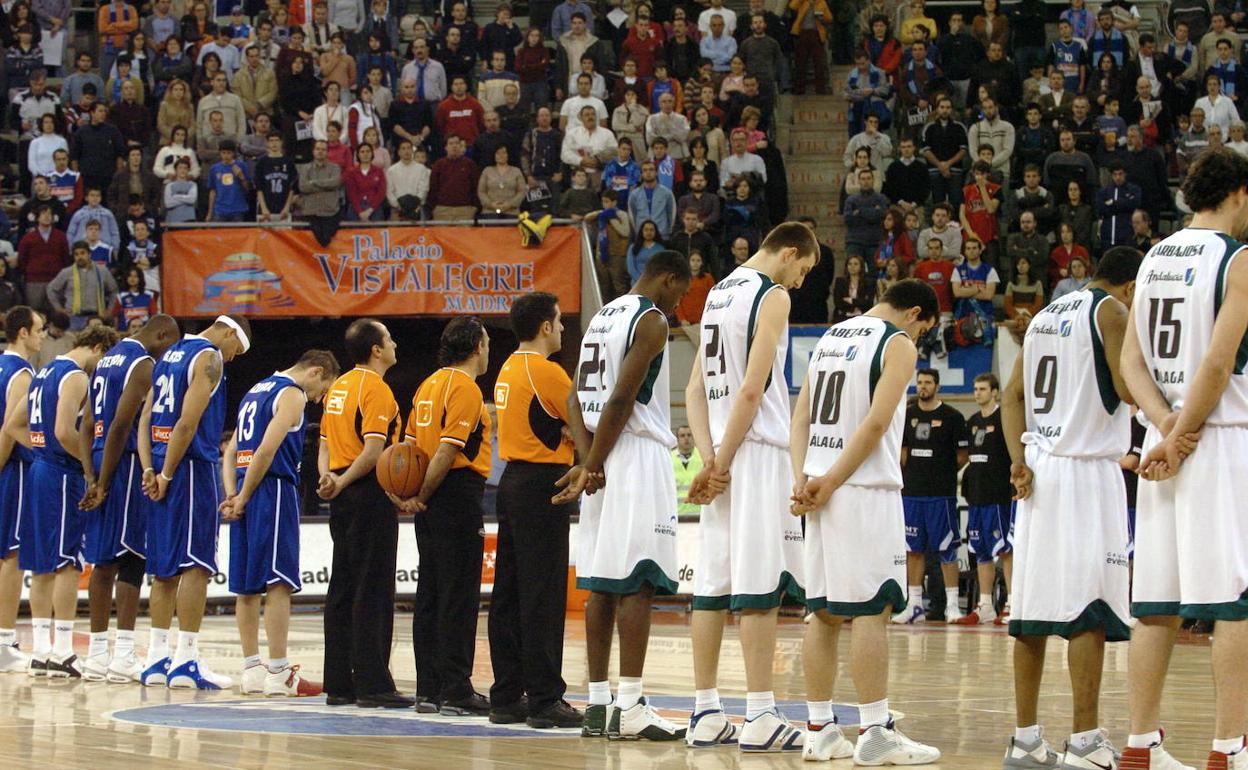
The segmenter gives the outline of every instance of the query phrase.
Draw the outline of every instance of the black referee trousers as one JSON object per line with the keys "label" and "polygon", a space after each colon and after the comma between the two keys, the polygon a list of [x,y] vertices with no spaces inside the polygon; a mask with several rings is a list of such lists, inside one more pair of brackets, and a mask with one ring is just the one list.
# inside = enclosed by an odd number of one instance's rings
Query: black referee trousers
{"label": "black referee trousers", "polygon": [[483,499],[485,478],[470,468],[452,469],[428,502],[426,511],[415,515],[415,528],[419,559],[419,569],[412,630],[418,697],[440,701],[458,700],[473,695],[471,676],[474,662],[483,552]]}
{"label": "black referee trousers", "polygon": [[566,603],[569,519],[577,504],[554,505],[549,501],[557,491],[554,483],[568,471],[567,465],[510,461],[501,476],[497,498],[498,532],[495,580],[491,596],[488,626],[491,658],[496,680],[489,693],[492,706],[508,707],[527,694],[530,713],[535,713],[562,700],[567,686],[561,675]]}
{"label": "black referee trousers", "polygon": [[340,492],[330,503],[330,531],[333,543],[333,560],[325,607],[324,627],[325,649],[325,694],[337,696],[366,696],[395,692],[395,686],[389,668],[393,629],[398,531],[397,513],[373,475],[369,473]]}

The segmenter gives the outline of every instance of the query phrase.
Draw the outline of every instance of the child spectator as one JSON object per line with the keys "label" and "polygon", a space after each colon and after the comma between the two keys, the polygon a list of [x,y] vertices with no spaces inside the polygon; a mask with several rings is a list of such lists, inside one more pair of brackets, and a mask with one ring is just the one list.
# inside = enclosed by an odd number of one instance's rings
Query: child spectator
{"label": "child spectator", "polygon": [[236,143],[228,139],[220,148],[221,160],[212,166],[208,174],[207,183],[209,193],[208,204],[207,221],[230,222],[241,222],[249,210],[248,195],[252,185],[250,177],[244,165],[235,161]]}
{"label": "child spectator", "polygon": [[146,289],[143,270],[132,264],[125,271],[123,284],[124,288],[119,292],[114,313],[119,331],[128,331],[133,322],[146,323],[157,311],[156,295]]}
{"label": "child spectator", "polygon": [[85,234],[85,241],[92,262],[104,268],[109,269],[113,268],[114,248],[100,239],[101,226],[97,220],[91,220],[86,223]]}
{"label": "child spectator", "polygon": [[175,177],[165,185],[163,200],[166,216],[166,221],[170,223],[182,223],[196,220],[196,208],[198,196],[198,186],[190,178],[190,162],[186,159],[179,159],[175,166]]}

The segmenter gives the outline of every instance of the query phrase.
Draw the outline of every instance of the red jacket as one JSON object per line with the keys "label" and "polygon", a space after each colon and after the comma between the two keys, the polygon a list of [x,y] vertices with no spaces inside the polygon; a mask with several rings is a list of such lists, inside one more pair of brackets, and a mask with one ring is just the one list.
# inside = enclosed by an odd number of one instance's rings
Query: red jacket
{"label": "red jacket", "polygon": [[37,283],[48,283],[65,267],[69,266],[72,262],[69,249],[69,243],[64,232],[53,226],[46,242],[36,226],[22,237],[18,246],[18,265],[25,275],[27,281]]}
{"label": "red jacket", "polygon": [[443,140],[452,134],[458,135],[470,147],[477,137],[484,129],[484,108],[478,100],[471,96],[466,96],[462,101],[450,96],[442,101],[438,106],[435,115],[435,128]]}
{"label": "red jacket", "polygon": [[478,181],[481,173],[479,167],[465,155],[454,159],[447,157],[436,160],[431,169],[428,202],[431,208],[435,206],[476,206],[480,203],[477,194]]}
{"label": "red jacket", "polygon": [[385,171],[373,164],[366,176],[359,166],[350,166],[343,174],[343,183],[345,190],[346,199],[351,211],[358,214],[365,209],[372,209],[376,210],[386,201],[386,182]]}

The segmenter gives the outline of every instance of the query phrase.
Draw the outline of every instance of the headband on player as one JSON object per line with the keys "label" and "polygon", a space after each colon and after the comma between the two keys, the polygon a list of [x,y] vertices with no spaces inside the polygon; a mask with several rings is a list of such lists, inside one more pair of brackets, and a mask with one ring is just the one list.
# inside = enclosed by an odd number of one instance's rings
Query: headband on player
{"label": "headband on player", "polygon": [[250,341],[248,336],[241,326],[233,319],[226,315],[221,315],[216,319],[216,323],[221,323],[235,330],[242,346],[242,353],[247,353],[250,347]]}

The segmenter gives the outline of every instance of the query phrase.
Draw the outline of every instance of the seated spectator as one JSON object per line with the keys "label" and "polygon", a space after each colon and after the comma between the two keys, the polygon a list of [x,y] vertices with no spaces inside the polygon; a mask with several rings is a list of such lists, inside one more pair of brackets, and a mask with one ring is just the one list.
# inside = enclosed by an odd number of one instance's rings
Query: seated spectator
{"label": "seated spectator", "polygon": [[1059,243],[1051,250],[1047,282],[1048,286],[1055,286],[1070,274],[1069,267],[1072,260],[1076,258],[1082,259],[1086,264],[1090,264],[1091,260],[1088,249],[1077,241],[1074,227],[1068,222],[1063,221],[1059,226]]}
{"label": "seated spectator", "polygon": [[1127,181],[1126,171],[1122,164],[1118,163],[1111,167],[1111,183],[1099,191],[1097,197],[1097,212],[1101,219],[1100,244],[1102,251],[1116,245],[1131,244],[1131,214],[1142,205],[1142,193],[1139,186]]}
{"label": "seated spectator", "polygon": [[297,170],[293,161],[284,151],[284,144],[281,134],[272,130],[266,137],[266,154],[257,160],[254,167],[254,174],[258,188],[257,203],[257,218],[259,222],[282,221],[290,221],[297,185]]}
{"label": "seated spectator", "polygon": [[477,196],[478,182],[481,173],[477,165],[465,156],[465,143],[462,137],[452,133],[446,140],[446,156],[436,161],[431,169],[429,199],[428,204],[435,220],[470,220],[475,218],[478,200]]}
{"label": "seated spectator", "polygon": [[1073,257],[1069,264],[1069,276],[1058,282],[1052,291],[1051,302],[1065,295],[1082,289],[1091,281],[1088,264],[1083,257]]}
{"label": "seated spectator", "polygon": [[315,223],[329,220],[335,224],[340,212],[339,200],[343,176],[342,169],[336,164],[329,161],[327,153],[327,142],[323,140],[315,140],[313,146],[313,157],[312,162],[299,166],[300,207],[304,218]]}
{"label": "seated spectator", "polygon": [[952,261],[956,260],[961,254],[963,241],[963,232],[959,223],[953,221],[953,211],[951,205],[942,202],[937,204],[933,207],[930,226],[920,231],[917,242],[921,244],[926,244],[933,238],[941,241],[943,258]]}
{"label": "seated spectator", "polygon": [[206,182],[208,193],[208,204],[206,221],[231,222],[240,222],[244,220],[249,210],[248,196],[252,188],[251,179],[245,164],[236,161],[237,144],[231,140],[227,140],[219,146],[220,160],[207,171]]}
{"label": "seated spectator", "polygon": [[[957,266],[951,277],[951,289],[955,298],[954,313],[955,321],[964,328],[962,336],[969,344],[991,345],[995,337],[993,301],[1000,280],[996,271],[991,265],[981,259],[983,244],[976,236],[970,235],[963,246],[964,260]],[[968,335],[965,331],[968,327],[974,329],[973,333]],[[975,323],[967,324],[968,319],[976,319]]]}
{"label": "seated spectator", "polygon": [[646,220],[641,223],[628,249],[627,258],[627,263],[629,278],[634,283],[639,279],[647,263],[652,256],[665,248],[659,237],[658,227],[654,221]]}
{"label": "seated spectator", "polygon": [[[1050,251],[1048,239],[1038,231],[1036,217],[1034,211],[1024,211],[1020,218],[1020,232],[1008,234],[1006,242],[1004,265],[1013,266],[1021,259],[1025,259],[1029,267],[1033,269],[1037,275],[1046,275],[1048,256]],[[1012,273],[1007,276],[1007,280],[1013,280],[1016,276]]]}
{"label": "seated spectator", "polygon": [[898,207],[889,207],[881,224],[882,235],[874,255],[872,266],[877,274],[882,273],[883,266],[890,260],[898,260],[909,270],[916,260],[915,248],[904,225],[904,215]]}
{"label": "seated spectator", "polygon": [[847,197],[842,211],[847,229],[846,253],[859,255],[865,258],[873,258],[882,235],[882,227],[889,209],[889,201],[881,194],[874,191],[873,171],[865,169],[858,173],[861,192]]}
{"label": "seated spectator", "polygon": [[642,222],[651,221],[658,227],[658,239],[664,240],[670,236],[675,222],[676,212],[676,201],[671,189],[659,183],[658,166],[654,160],[646,160],[641,163],[641,184],[628,195],[628,211],[634,227],[639,227]]}

